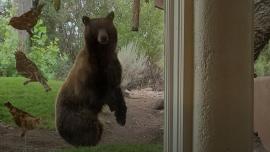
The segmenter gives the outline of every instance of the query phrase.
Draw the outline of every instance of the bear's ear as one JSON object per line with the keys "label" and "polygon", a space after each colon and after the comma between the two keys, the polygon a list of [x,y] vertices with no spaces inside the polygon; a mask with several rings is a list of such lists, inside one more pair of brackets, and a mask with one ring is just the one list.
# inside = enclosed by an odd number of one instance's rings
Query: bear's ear
{"label": "bear's ear", "polygon": [[90,18],[86,16],[83,16],[82,19],[82,23],[83,21],[84,25],[86,25],[90,22]]}
{"label": "bear's ear", "polygon": [[114,19],[114,12],[113,11],[109,13],[106,18],[112,20]]}

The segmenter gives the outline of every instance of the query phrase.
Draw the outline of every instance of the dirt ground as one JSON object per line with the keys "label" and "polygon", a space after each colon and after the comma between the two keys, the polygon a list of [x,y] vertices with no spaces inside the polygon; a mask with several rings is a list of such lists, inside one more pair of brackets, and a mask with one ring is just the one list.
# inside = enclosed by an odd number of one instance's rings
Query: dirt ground
{"label": "dirt ground", "polygon": [[[134,144],[163,143],[163,111],[153,109],[153,107],[160,98],[162,98],[162,94],[154,92],[150,90],[149,91],[145,91],[135,92],[129,96],[126,100],[127,105],[128,109],[126,126],[122,127],[116,123],[114,115],[105,108],[104,112],[100,115],[100,119],[104,125],[104,132],[100,144]],[[39,129],[28,132],[26,139],[19,137],[20,131],[18,128],[9,127],[1,122],[0,125],[0,152],[20,152],[25,151],[25,147],[27,152],[47,152],[59,149],[72,147],[64,142],[59,136],[55,130],[49,130]]]}

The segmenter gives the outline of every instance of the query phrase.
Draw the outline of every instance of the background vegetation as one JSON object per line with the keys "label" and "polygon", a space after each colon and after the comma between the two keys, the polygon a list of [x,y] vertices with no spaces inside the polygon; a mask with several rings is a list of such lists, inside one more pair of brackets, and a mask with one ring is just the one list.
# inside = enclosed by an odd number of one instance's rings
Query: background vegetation
{"label": "background vegetation", "polygon": [[[28,39],[23,43],[26,47],[27,56],[33,60],[40,68],[47,78],[52,79],[63,80],[66,76],[78,52],[83,47],[83,25],[80,18],[85,14],[93,18],[106,16],[112,9],[115,13],[115,22],[118,32],[119,37],[118,44],[118,49],[121,55],[120,59],[129,56],[133,59],[121,59],[122,65],[137,66],[132,68],[125,68],[124,77],[129,79],[124,81],[124,87],[128,88],[149,85],[151,82],[154,87],[156,85],[152,83],[157,81],[162,82],[162,78],[163,64],[163,15],[164,12],[154,7],[154,0],[147,2],[141,1],[140,26],[138,32],[131,32],[132,6],[133,1],[113,0],[70,0],[62,1],[61,8],[57,13],[52,5],[52,1],[40,0],[40,3],[45,3],[40,19],[34,30],[34,35],[30,43]],[[17,33],[8,23],[11,17],[19,15],[17,11],[23,1],[9,0],[0,0],[0,76],[17,76],[15,66],[14,53],[18,47],[20,37]],[[153,73],[147,73],[149,66],[159,72],[157,76]],[[135,76],[131,79],[128,77],[135,74]],[[156,79],[150,81],[148,79]],[[137,62],[137,65],[132,64]]]}
{"label": "background vegetation", "polygon": [[256,62],[255,67],[255,71],[258,76],[269,76],[270,74],[270,50],[269,43],[264,49],[260,55],[257,61]]}
{"label": "background vegetation", "polygon": [[[131,32],[132,6],[132,0],[63,0],[59,12],[55,11],[52,1],[40,0],[39,1],[46,4],[44,7],[37,25],[33,29],[34,35],[30,40],[27,34],[18,31],[8,25],[10,18],[14,16],[18,16],[30,9],[31,0],[0,0],[0,117],[2,122],[16,126],[7,109],[2,105],[7,101],[11,101],[15,106],[36,116],[41,118],[41,124],[38,128],[51,129],[55,129],[54,122],[54,103],[57,92],[71,67],[78,52],[83,46],[83,25],[81,19],[83,15],[87,15],[91,18],[102,17],[111,11],[115,11],[115,18],[114,22],[118,31],[118,44],[117,49],[120,60],[123,66],[123,80],[122,87],[126,89],[149,86],[155,89],[162,89],[163,83],[163,18],[164,12],[154,7],[154,0],[141,1],[140,26],[138,32]],[[14,54],[17,49],[25,52],[28,58],[35,62],[43,73],[49,80],[49,85],[53,90],[47,93],[41,85],[37,83],[33,83],[23,86],[24,79],[17,74],[15,67],[15,58]],[[101,145],[94,148],[78,148],[62,150],[58,152],[82,152],[86,151],[93,152],[100,151],[107,152],[155,152],[162,151],[162,145],[120,145]]]}

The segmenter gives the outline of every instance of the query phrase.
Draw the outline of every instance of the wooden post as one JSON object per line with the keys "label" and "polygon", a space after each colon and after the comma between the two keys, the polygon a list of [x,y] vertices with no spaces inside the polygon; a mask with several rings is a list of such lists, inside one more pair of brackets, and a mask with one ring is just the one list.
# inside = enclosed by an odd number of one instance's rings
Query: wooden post
{"label": "wooden post", "polygon": [[132,26],[132,31],[138,31],[139,27],[139,21],[140,7],[140,0],[133,0],[133,11]]}

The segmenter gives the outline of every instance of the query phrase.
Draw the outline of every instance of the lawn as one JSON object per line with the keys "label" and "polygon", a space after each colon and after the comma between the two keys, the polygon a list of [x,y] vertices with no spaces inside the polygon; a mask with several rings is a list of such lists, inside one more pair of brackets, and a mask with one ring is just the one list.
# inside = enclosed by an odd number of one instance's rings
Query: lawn
{"label": "lawn", "polygon": [[[13,105],[25,111],[30,113],[35,116],[40,117],[42,121],[40,128],[50,129],[54,129],[54,106],[55,98],[60,87],[62,83],[61,81],[49,81],[49,84],[53,90],[48,93],[44,91],[43,87],[38,83],[31,83],[25,86],[24,87],[23,83],[26,79],[19,77],[0,77],[0,120],[10,124],[15,125],[11,116],[6,107],[2,106],[6,101],[10,101]],[[127,145],[116,144],[112,145],[99,145],[95,147],[87,148],[79,148],[65,149],[57,151],[52,152],[161,152],[163,149],[161,144],[159,145],[146,144],[142,145]]]}
{"label": "lawn", "polygon": [[13,120],[11,116],[6,107],[2,106],[6,101],[10,101],[13,105],[25,111],[30,113],[35,116],[40,117],[42,121],[41,122],[40,128],[53,129],[54,127],[54,106],[55,98],[60,87],[62,83],[61,81],[50,81],[48,82],[52,90],[46,93],[44,89],[39,83],[34,82],[27,85],[23,85],[23,82],[27,79],[20,77],[0,77],[0,120],[7,123],[14,124]]}
{"label": "lawn", "polygon": [[64,150],[56,151],[57,152],[162,152],[163,150],[163,149],[162,145],[153,145],[149,144],[145,145],[120,145],[116,144],[118,145],[100,145],[95,147],[89,148],[82,148],[76,149],[78,148]]}

